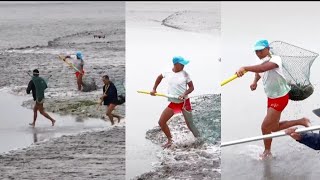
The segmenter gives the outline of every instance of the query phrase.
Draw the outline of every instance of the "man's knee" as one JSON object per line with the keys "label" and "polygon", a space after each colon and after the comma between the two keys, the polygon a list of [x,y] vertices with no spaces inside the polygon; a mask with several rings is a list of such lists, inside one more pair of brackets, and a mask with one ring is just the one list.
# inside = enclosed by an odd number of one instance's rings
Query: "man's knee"
{"label": "man's knee", "polygon": [[267,123],[262,123],[261,128],[262,132],[270,133],[273,132],[277,131],[278,128],[278,124],[274,123],[273,124]]}
{"label": "man's knee", "polygon": [[40,114],[45,115],[46,114],[44,110],[39,110]]}
{"label": "man's knee", "polygon": [[264,132],[271,132],[270,127],[270,125],[266,123],[262,123],[261,127],[261,131]]}

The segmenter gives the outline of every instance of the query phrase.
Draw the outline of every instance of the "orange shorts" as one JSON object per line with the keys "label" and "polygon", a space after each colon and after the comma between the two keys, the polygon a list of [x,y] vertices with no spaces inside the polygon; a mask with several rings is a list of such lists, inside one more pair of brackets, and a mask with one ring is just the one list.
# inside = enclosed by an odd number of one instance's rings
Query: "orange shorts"
{"label": "orange shorts", "polygon": [[190,100],[189,98],[184,101],[186,102],[178,103],[171,102],[168,106],[169,108],[173,110],[175,114],[178,113],[182,112],[183,107],[185,106],[185,108],[187,111],[191,111],[192,110]]}
{"label": "orange shorts", "polygon": [[289,99],[289,94],[285,94],[287,95],[278,98],[272,99],[268,98],[268,108],[270,108],[270,107],[276,110],[281,112],[282,111],[284,110],[288,103]]}
{"label": "orange shorts", "polygon": [[[75,71],[76,78],[78,78],[80,74],[81,73],[77,71],[76,73]],[[85,73],[84,69],[83,71],[83,75]]]}

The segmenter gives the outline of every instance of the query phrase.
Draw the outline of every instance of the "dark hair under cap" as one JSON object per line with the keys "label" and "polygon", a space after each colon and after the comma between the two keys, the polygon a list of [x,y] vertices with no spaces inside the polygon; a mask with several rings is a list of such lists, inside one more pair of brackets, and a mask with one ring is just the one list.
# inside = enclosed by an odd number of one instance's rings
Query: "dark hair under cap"
{"label": "dark hair under cap", "polygon": [[109,80],[109,76],[107,75],[105,75],[102,77]]}
{"label": "dark hair under cap", "polygon": [[38,69],[34,69],[33,72],[34,77],[35,76],[39,76],[39,70]]}

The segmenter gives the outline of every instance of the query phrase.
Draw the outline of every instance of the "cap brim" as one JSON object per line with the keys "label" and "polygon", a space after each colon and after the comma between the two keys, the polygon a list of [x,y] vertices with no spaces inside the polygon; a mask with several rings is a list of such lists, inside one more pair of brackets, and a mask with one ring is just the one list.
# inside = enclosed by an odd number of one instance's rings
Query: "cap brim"
{"label": "cap brim", "polygon": [[187,60],[185,60],[179,63],[183,64],[181,65],[186,65],[190,62]]}
{"label": "cap brim", "polygon": [[264,46],[256,46],[255,45],[254,50],[261,50],[267,48]]}

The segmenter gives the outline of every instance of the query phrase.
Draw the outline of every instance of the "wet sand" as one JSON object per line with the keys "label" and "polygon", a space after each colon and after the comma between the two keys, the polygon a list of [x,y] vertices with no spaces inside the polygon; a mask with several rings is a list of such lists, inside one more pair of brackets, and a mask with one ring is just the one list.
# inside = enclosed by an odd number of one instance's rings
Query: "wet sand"
{"label": "wet sand", "polygon": [[108,130],[82,133],[78,135],[70,136],[65,136],[40,143],[36,143],[27,148],[6,153],[0,155],[0,179],[76,179],[120,179],[125,179],[125,139],[123,138],[125,135],[125,126],[117,126]]}

